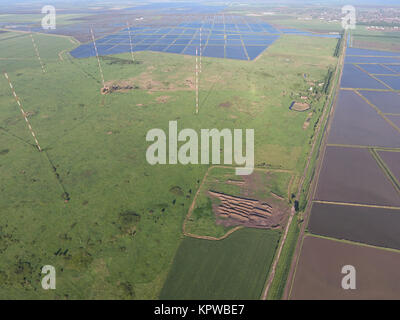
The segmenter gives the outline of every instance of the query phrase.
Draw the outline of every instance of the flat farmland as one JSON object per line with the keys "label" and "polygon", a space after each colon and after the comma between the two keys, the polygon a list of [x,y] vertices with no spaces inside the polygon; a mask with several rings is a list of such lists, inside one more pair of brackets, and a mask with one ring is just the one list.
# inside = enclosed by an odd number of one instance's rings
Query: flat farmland
{"label": "flat farmland", "polygon": [[400,206],[400,196],[388,178],[380,168],[368,149],[360,148],[348,148],[328,146],[325,153],[324,162],[321,170],[315,200],[319,200],[339,202],[367,204],[371,205],[394,206]]}
{"label": "flat farmland", "polygon": [[318,203],[314,203],[312,208],[310,221],[307,229],[313,234],[330,237],[338,239],[342,239],[378,246],[388,248],[400,249],[400,234],[398,230],[400,223],[400,208],[396,209],[388,209],[371,207],[367,207]]}
{"label": "flat farmland", "polygon": [[185,299],[247,299],[259,299],[280,237],[280,232],[275,230],[243,229],[237,231],[226,239],[219,241],[214,241],[190,238],[185,238],[180,245],[164,287],[159,298],[168,300]]}
{"label": "flat farmland", "polygon": [[394,175],[398,182],[400,182],[400,151],[396,152],[380,151],[378,151],[379,156],[380,156],[392,174]]}
{"label": "flat farmland", "polygon": [[[306,236],[304,240],[301,254],[296,272],[296,277],[291,292],[290,298],[294,300],[303,299],[313,299],[317,300],[326,299],[342,299],[346,300],[355,299],[398,299],[400,290],[400,252],[396,252],[314,237],[310,236]],[[356,290],[342,290],[341,283],[344,276],[341,271],[345,265],[351,265],[355,267],[356,271]]]}
{"label": "flat farmland", "polygon": [[391,148],[400,148],[400,133],[387,122],[362,98],[353,91],[340,91],[334,116],[329,134],[328,144],[337,144],[386,147]]}
{"label": "flat farmland", "polygon": [[374,91],[360,90],[359,93],[366,98],[370,102],[378,108],[381,112],[386,113],[394,114],[399,113],[400,115],[400,94],[395,92],[385,91]]}
{"label": "flat farmland", "polygon": [[[346,59],[341,81],[342,90],[338,92],[333,116],[328,126],[327,139],[315,188],[314,201],[310,207],[308,223],[297,265],[291,289],[290,299],[398,299],[400,290],[400,252],[396,251],[400,248],[400,198],[398,178],[400,158],[398,157],[400,145],[399,94],[390,88],[388,79],[397,79],[396,74],[399,70],[398,59],[399,53],[348,48]],[[343,275],[341,271],[344,265],[353,265],[357,270],[357,290],[343,290],[341,286]],[[308,235],[307,231],[316,236]]]}
{"label": "flat farmland", "polygon": [[359,48],[351,47],[353,48],[347,48],[346,52],[347,56],[366,56],[385,57],[399,57],[400,53],[396,52],[387,51],[375,50],[371,50]]}
{"label": "flat farmland", "polygon": [[360,67],[365,71],[368,73],[372,74],[387,75],[393,75],[396,73],[388,68],[387,68],[382,65],[378,64],[359,64],[358,67]]}
{"label": "flat farmland", "polygon": [[384,57],[364,56],[351,56],[347,55],[345,59],[345,63],[347,64],[351,64],[355,63],[357,64],[362,63],[366,63],[387,64],[400,64],[400,57]]}
{"label": "flat farmland", "polygon": [[387,116],[390,120],[391,121],[400,129],[400,114],[398,115],[391,115]]}
{"label": "flat farmland", "polygon": [[341,88],[357,88],[378,89],[388,89],[383,84],[369,76],[369,75],[354,65],[349,63],[346,63],[343,70],[343,75],[341,81]]}
{"label": "flat farmland", "polygon": [[382,81],[393,89],[396,90],[400,90],[400,76],[378,75],[375,77]]}
{"label": "flat farmland", "polygon": [[391,69],[392,70],[396,73],[399,74],[400,72],[400,65],[385,65],[386,67]]}

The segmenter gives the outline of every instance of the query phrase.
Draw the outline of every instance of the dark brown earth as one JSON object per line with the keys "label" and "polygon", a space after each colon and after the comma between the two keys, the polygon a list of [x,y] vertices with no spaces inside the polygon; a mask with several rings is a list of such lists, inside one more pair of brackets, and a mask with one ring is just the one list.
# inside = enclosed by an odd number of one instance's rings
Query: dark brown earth
{"label": "dark brown earth", "polygon": [[[319,238],[308,236],[304,240],[303,246],[290,298],[294,300],[303,299],[317,300],[328,299],[400,299],[400,253]],[[342,280],[345,275],[340,272],[345,265],[351,265],[355,267],[356,271],[356,290],[344,290],[341,285]]]}
{"label": "dark brown earth", "polygon": [[285,213],[277,208],[271,206],[268,202],[253,199],[234,196],[210,190],[209,193],[210,197],[217,198],[221,202],[217,205],[214,205],[213,209],[219,219],[217,222],[226,226],[242,225],[247,227],[266,228],[266,229],[279,227],[285,217]]}
{"label": "dark brown earth", "polygon": [[395,177],[400,184],[400,152],[399,152],[378,151],[379,156],[380,156],[387,166],[391,172]]}
{"label": "dark brown earth", "polygon": [[395,115],[387,116],[400,130],[400,113],[399,115]]}
{"label": "dark brown earth", "polygon": [[389,179],[380,168],[368,149],[360,148],[349,148],[328,146],[326,150],[315,197],[316,200],[374,205],[389,206],[400,206],[400,196]]}
{"label": "dark brown earth", "polygon": [[220,105],[219,106],[223,108],[230,108],[232,105],[232,103],[228,101],[229,102],[220,103]]}
{"label": "dark brown earth", "polygon": [[377,107],[384,113],[399,113],[400,115],[400,94],[393,92],[366,91],[360,91],[361,94]]}
{"label": "dark brown earth", "polygon": [[372,107],[353,91],[340,91],[334,117],[331,127],[328,142],[330,144],[339,144],[367,146],[390,147],[400,148],[400,133],[381,117]]}
{"label": "dark brown earth", "polygon": [[367,244],[389,248],[400,249],[400,234],[399,230],[400,222],[400,210],[369,207],[338,205],[314,203],[312,209],[308,229],[313,234],[325,236],[340,239],[344,239]]}

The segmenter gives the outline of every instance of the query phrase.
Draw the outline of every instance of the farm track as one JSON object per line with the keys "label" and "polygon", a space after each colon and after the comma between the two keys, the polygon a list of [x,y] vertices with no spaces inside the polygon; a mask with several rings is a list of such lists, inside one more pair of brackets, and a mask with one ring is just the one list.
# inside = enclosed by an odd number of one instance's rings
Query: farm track
{"label": "farm track", "polygon": [[62,63],[64,60],[63,55],[66,51],[67,50],[64,50],[58,53],[59,59]]}
{"label": "farm track", "polygon": [[[340,59],[337,65],[335,75],[336,83],[332,86],[331,91],[327,99],[327,104],[325,105],[324,112],[320,119],[325,119],[319,123],[316,133],[314,136],[314,141],[309,155],[304,173],[300,180],[297,198],[299,198],[304,182],[307,176],[308,169],[310,165],[314,151],[318,141],[318,137],[323,123],[326,131],[321,134],[324,134],[320,146],[320,150],[325,150],[327,135],[324,133],[329,132],[330,118],[331,120],[334,110],[337,97],[340,90],[340,80],[342,75],[347,44],[346,38],[343,42],[343,46]],[[308,221],[309,215],[311,211],[311,196],[318,180],[319,171],[322,166],[323,154],[321,152],[319,164],[318,161],[316,167],[317,174],[310,186],[308,194],[307,208],[304,213],[303,223],[298,238],[295,250],[291,261],[291,265],[287,279],[282,299],[288,299],[290,289],[298,259],[300,253],[305,231]],[[269,288],[274,278],[275,272],[272,273],[275,270],[280,258],[280,253],[279,253],[274,262],[275,269],[271,269],[271,273],[270,277],[263,295],[262,299],[266,300]],[[285,232],[287,234],[291,225],[288,223]],[[280,251],[281,253],[284,243],[281,243]],[[332,103],[331,108],[329,108],[329,103]],[[333,99],[333,94],[335,95]]]}

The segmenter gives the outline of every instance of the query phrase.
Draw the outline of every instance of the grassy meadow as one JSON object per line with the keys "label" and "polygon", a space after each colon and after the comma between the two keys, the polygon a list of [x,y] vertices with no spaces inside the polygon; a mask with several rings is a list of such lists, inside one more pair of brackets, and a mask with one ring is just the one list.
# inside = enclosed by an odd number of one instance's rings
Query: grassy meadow
{"label": "grassy meadow", "polygon": [[[154,299],[159,297],[178,250],[188,250],[192,246],[190,261],[196,261],[197,243],[191,239],[183,239],[182,224],[208,166],[180,165],[150,166],[145,157],[148,144],[145,140],[147,132],[154,128],[168,129],[168,120],[178,120],[178,129],[226,128],[255,129],[255,161],[258,168],[291,170],[298,176],[302,171],[322,102],[316,100],[312,105],[313,115],[309,128],[302,129],[308,114],[288,110],[291,101],[308,90],[310,80],[322,82],[329,67],[337,62],[333,55],[337,41],[330,39],[284,36],[253,62],[204,58],[200,84],[200,115],[194,116],[195,92],[190,84],[194,81],[194,57],[150,52],[135,53],[137,63],[130,63],[130,53],[101,59],[106,81],[110,83],[128,82],[134,89],[104,96],[100,94],[101,82],[96,59],[74,59],[62,51],[73,49],[75,45],[68,37],[34,35],[47,73],[42,73],[29,36],[22,33],[2,33],[0,37],[0,70],[7,71],[44,151],[40,153],[33,147],[33,141],[4,76],[0,80],[0,193],[0,299]],[[246,297],[255,297],[263,285],[279,234],[274,231],[246,230],[224,243],[229,253],[224,259],[226,264],[245,248],[234,244],[251,242],[253,233],[260,243],[257,251],[249,251],[245,258],[250,267],[257,263],[258,275],[252,283],[243,282],[230,292],[214,291],[221,296],[234,296],[235,289],[246,290]],[[57,291],[41,290],[41,266],[50,264],[57,268]],[[164,288],[163,292],[178,296],[177,289]],[[207,242],[206,246],[221,250],[218,242]],[[176,272],[180,272],[183,279],[188,279],[183,265]],[[70,195],[70,201],[65,204],[64,191]],[[270,249],[264,257],[261,253],[266,245]],[[193,296],[189,289],[182,296]],[[230,280],[237,273],[233,269]],[[218,264],[218,254],[213,261]]]}
{"label": "grassy meadow", "polygon": [[211,300],[215,299],[244,300],[256,300],[260,297],[280,236],[280,232],[275,230],[241,229],[232,234],[229,238],[219,241],[212,241],[190,238],[184,239],[177,253],[170,273],[167,279],[166,284],[161,293],[160,298],[169,300],[182,299],[200,299]]}

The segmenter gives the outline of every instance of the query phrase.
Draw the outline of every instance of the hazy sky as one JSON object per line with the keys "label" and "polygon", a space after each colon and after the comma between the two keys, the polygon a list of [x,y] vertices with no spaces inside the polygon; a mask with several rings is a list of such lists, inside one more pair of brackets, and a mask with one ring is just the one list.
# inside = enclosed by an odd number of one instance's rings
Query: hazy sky
{"label": "hazy sky", "polygon": [[235,1],[213,0],[137,0],[133,1],[125,0],[113,0],[115,1],[107,0],[57,0],[0,0],[2,4],[12,5],[13,4],[39,4],[60,4],[64,3],[70,5],[76,2],[81,7],[86,4],[90,5],[97,4],[117,5],[122,4],[127,5],[132,4],[132,5],[155,2],[184,2],[221,3],[219,4],[232,2],[233,3],[257,3],[280,4],[295,3],[298,5],[302,3],[307,4],[340,4],[363,5],[361,4],[370,5],[387,5],[400,6],[400,0],[251,0]]}

